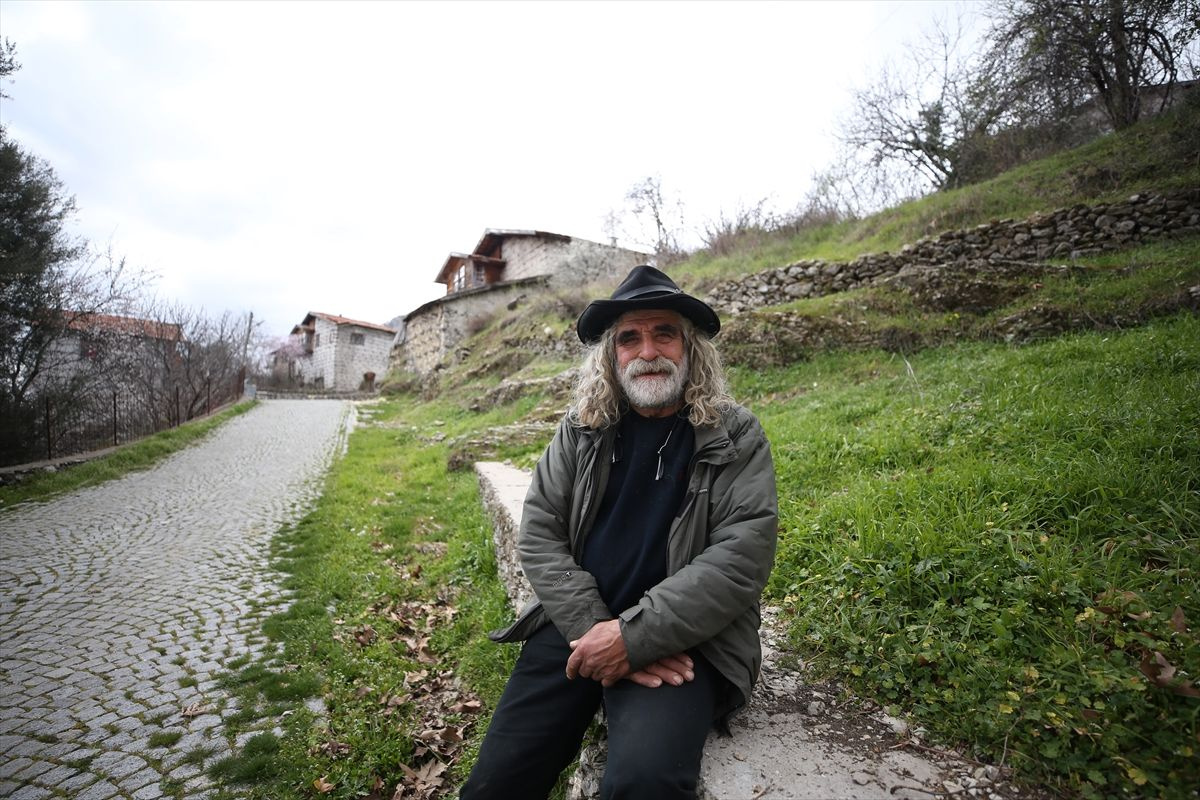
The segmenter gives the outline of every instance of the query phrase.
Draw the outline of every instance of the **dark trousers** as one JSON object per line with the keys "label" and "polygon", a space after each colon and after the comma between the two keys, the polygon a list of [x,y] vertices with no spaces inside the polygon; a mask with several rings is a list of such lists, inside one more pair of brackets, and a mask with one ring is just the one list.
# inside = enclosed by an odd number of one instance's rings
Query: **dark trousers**
{"label": "dark trousers", "polygon": [[712,724],[719,692],[725,679],[701,657],[693,653],[695,680],[678,687],[667,685],[651,689],[624,680],[607,689],[589,678],[566,679],[564,667],[571,650],[553,625],[547,625],[526,642],[493,717],[475,765],[460,794],[460,800],[544,800],[580,748],[581,741],[597,709],[604,704],[608,727],[608,762],[601,788],[602,800],[663,800],[674,798],[694,800],[704,743]]}

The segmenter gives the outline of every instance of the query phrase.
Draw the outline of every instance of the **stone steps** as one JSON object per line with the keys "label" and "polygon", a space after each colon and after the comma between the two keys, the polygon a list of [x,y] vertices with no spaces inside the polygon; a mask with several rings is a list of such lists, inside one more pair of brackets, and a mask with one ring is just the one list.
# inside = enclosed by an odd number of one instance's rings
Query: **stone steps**
{"label": "stone steps", "polygon": [[[765,608],[763,629],[764,659],[762,675],[747,708],[732,721],[732,738],[711,734],[706,746],[701,775],[700,800],[798,800],[802,798],[844,798],[851,800],[918,798],[950,794],[966,797],[1003,798],[1030,796],[1003,780],[1003,770],[931,749],[903,721],[886,716],[870,701],[848,700],[835,686],[807,684],[800,669],[786,666],[779,647],[786,640],[773,609]],[[515,610],[531,595],[516,554],[516,538],[530,473],[496,462],[475,463],[484,506],[492,522],[496,562]],[[568,798],[585,800],[597,797],[604,758],[603,742],[586,742],[580,766],[570,783]]]}

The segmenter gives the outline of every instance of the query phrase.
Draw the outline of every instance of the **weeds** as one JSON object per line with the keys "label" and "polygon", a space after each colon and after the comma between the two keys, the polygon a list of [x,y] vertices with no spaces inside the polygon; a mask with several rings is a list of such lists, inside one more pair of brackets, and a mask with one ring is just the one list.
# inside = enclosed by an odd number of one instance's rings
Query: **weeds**
{"label": "weeds", "polygon": [[159,731],[151,735],[148,742],[148,747],[155,748],[170,747],[179,741],[183,736],[182,732],[176,731]]}
{"label": "weeds", "polygon": [[222,759],[210,767],[209,774],[214,778],[229,783],[240,784],[263,781],[271,778],[279,772],[279,765],[275,758],[280,749],[279,739],[273,734],[265,733],[250,738],[243,748],[241,754]]}
{"label": "weeds", "polygon": [[1189,694],[1200,671],[1200,644],[1188,631],[1200,617],[1196,578],[1200,565],[1200,440],[1183,432],[1199,430],[1200,321],[1187,316],[1115,337],[1089,334],[1022,349],[970,346],[913,357],[924,396],[905,384],[901,366],[868,354],[842,360],[871,366],[875,377],[862,383],[815,365],[744,377],[758,390],[809,382],[817,389],[763,409],[764,424],[775,445],[781,488],[781,545],[769,593],[791,615],[796,647],[814,655],[817,668],[846,676],[864,692],[908,710],[942,736],[973,742],[977,751],[1077,793],[1100,796],[1117,790],[1165,795],[1200,781],[1193,752],[1200,711]]}

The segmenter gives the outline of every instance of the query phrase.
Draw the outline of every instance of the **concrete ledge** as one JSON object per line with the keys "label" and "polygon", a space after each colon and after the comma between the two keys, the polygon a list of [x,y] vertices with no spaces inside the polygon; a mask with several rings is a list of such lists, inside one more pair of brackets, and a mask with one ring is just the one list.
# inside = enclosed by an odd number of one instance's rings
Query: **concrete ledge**
{"label": "concrete ledge", "polygon": [[[706,744],[698,796],[700,800],[795,800],[807,799],[888,800],[946,795],[992,798],[1023,796],[1018,788],[1002,782],[1004,771],[927,747],[905,722],[887,716],[872,702],[846,697],[837,686],[805,683],[801,666],[790,665],[780,652],[785,635],[776,609],[767,607],[763,616],[764,663],[760,680],[747,707],[732,723],[732,738],[711,734]],[[496,560],[515,611],[532,595],[516,555],[516,536],[531,474],[499,462],[476,462],[483,504],[493,523]],[[605,760],[603,738],[585,742],[578,769],[569,782],[568,800],[597,799]]]}
{"label": "concrete ledge", "polygon": [[517,537],[524,501],[531,479],[529,473],[499,462],[476,462],[474,466],[479,480],[481,498],[485,509],[492,522],[494,550],[498,571],[509,597],[510,605],[518,612],[534,594],[522,571],[516,549]]}

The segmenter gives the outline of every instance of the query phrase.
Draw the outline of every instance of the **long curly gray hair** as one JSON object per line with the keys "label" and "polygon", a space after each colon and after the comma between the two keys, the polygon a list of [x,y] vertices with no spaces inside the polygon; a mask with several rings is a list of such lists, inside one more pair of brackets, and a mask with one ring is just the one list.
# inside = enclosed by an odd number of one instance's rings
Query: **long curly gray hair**
{"label": "long curly gray hair", "polygon": [[[598,341],[590,347],[581,368],[572,404],[568,411],[569,421],[578,427],[602,429],[617,423],[629,405],[618,381],[614,325],[609,326]],[[689,411],[689,422],[698,427],[715,425],[724,411],[735,403],[728,391],[727,382],[719,354],[709,337],[698,331],[690,320],[680,315],[688,368],[688,374],[682,401]]]}

